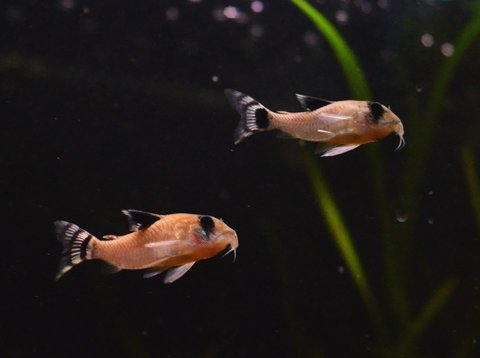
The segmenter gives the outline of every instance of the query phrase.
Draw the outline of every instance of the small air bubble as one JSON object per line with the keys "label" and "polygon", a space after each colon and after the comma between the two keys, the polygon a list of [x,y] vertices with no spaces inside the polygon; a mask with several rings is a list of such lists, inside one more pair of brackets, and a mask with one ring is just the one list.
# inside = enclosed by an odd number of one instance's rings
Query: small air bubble
{"label": "small air bubble", "polygon": [[344,10],[340,10],[335,13],[335,18],[338,23],[343,24],[347,23],[349,19],[349,17],[348,13]]}
{"label": "small air bubble", "polygon": [[430,218],[427,220],[428,224],[433,225],[434,223],[434,219],[432,218]]}
{"label": "small air bubble", "polygon": [[263,2],[259,1],[253,1],[251,5],[251,8],[253,12],[258,13],[262,12],[264,10],[264,6]]}
{"label": "small air bubble", "polygon": [[343,274],[345,271],[345,267],[343,266],[339,266],[338,268],[338,272],[341,274]]}
{"label": "small air bubble", "polygon": [[445,43],[441,45],[441,51],[444,56],[448,57],[452,56],[455,50],[453,45],[450,43]]}
{"label": "small air bubble", "polygon": [[225,6],[223,13],[226,18],[231,19],[235,19],[239,17],[240,13],[236,7],[232,6],[227,6],[226,8]]}
{"label": "small air bubble", "polygon": [[308,31],[304,34],[303,39],[305,43],[308,47],[312,47],[316,46],[317,42],[318,42],[318,38],[317,34],[311,31]]}
{"label": "small air bubble", "polygon": [[432,196],[434,193],[433,189],[432,191],[431,189],[428,193],[428,195]]}
{"label": "small air bubble", "polygon": [[434,38],[431,34],[427,33],[426,33],[421,36],[421,42],[423,46],[427,47],[431,47],[433,46],[435,41],[434,42]]}
{"label": "small air bubble", "polygon": [[423,86],[421,85],[416,85],[416,86],[415,88],[418,93],[422,92],[423,90]]}
{"label": "small air bubble", "polygon": [[211,77],[211,80],[216,83],[219,81],[219,77],[215,75]]}
{"label": "small air bubble", "polygon": [[399,223],[403,223],[407,221],[408,219],[408,215],[404,213],[397,213],[396,218],[396,219]]}

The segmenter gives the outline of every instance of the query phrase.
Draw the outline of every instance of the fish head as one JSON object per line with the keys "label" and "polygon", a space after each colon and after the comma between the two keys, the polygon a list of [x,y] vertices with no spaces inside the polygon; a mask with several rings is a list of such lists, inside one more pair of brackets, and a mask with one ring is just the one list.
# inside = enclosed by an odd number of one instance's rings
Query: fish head
{"label": "fish head", "polygon": [[368,102],[369,114],[370,120],[371,118],[371,123],[376,129],[377,134],[379,138],[389,135],[391,133],[396,133],[400,138],[399,144],[396,149],[397,150],[401,149],[405,145],[404,134],[404,130],[403,125],[400,119],[396,114],[392,112],[390,108],[383,105],[377,102]]}
{"label": "fish head", "polygon": [[214,256],[223,251],[228,250],[227,254],[233,252],[235,257],[238,246],[238,238],[236,232],[220,219],[206,215],[198,215],[198,221],[193,233],[199,252],[202,252],[204,258],[208,258]]}

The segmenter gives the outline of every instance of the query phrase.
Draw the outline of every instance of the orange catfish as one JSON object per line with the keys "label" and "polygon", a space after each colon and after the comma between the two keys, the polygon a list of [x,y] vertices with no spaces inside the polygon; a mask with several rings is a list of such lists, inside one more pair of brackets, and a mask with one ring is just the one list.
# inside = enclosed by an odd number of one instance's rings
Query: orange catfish
{"label": "orange catfish", "polygon": [[221,220],[211,216],[181,213],[165,215],[159,215],[137,210],[122,210],[128,219],[131,233],[122,236],[106,235],[102,241],[74,224],[64,221],[55,221],[55,230],[58,240],[64,245],[63,256],[56,278],[58,279],[75,265],[85,260],[101,260],[109,264],[112,273],[123,269],[137,270],[146,269],[143,277],[151,277],[166,271],[164,282],[171,283],[183,276],[197,261],[210,258],[227,249],[235,255],[238,244],[238,238],[236,232]]}
{"label": "orange catfish", "polygon": [[401,138],[397,150],[404,146],[405,142],[403,137],[404,131],[402,122],[389,108],[377,102],[346,100],[333,102],[313,97],[297,94],[296,96],[305,111],[292,113],[283,111],[277,112],[271,111],[251,97],[235,90],[227,89],[225,93],[229,101],[242,117],[235,131],[234,137],[236,145],[249,136],[259,132],[277,129],[290,136],[297,139],[319,143],[316,152],[325,156],[335,156],[354,149],[363,144],[376,141],[392,133],[395,133]]}

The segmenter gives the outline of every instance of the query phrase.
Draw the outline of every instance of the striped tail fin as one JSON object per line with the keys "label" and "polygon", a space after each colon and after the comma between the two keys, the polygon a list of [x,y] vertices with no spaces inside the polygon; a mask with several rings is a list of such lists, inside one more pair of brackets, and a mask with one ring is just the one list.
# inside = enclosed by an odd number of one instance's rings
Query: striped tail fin
{"label": "striped tail fin", "polygon": [[230,103],[237,111],[241,117],[240,121],[235,131],[234,136],[235,144],[237,144],[247,137],[257,132],[268,130],[270,123],[269,113],[268,109],[251,97],[238,91],[230,89],[226,89],[225,94]]}
{"label": "striped tail fin", "polygon": [[55,232],[57,236],[57,240],[61,242],[63,246],[62,257],[58,271],[55,279],[57,280],[67,272],[74,266],[91,257],[91,245],[89,245],[93,236],[86,231],[80,228],[76,225],[65,221],[54,221],[55,228]]}

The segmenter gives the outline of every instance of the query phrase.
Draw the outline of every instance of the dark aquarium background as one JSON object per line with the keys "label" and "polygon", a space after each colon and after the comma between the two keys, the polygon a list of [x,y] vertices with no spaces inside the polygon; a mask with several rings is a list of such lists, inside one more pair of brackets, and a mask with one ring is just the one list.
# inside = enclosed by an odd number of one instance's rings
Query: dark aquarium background
{"label": "dark aquarium background", "polygon": [[[310,0],[311,8],[305,1],[187,0],[167,1],[5,0],[0,3],[0,173],[2,213],[0,357],[480,357],[480,143],[480,3],[473,1]],[[231,256],[199,262],[187,275],[171,285],[163,285],[161,277],[143,280],[141,272],[129,271],[104,276],[99,262],[85,262],[54,282],[62,246],[55,240],[52,221],[60,219],[73,222],[96,235],[127,233],[127,221],[120,211],[126,207],[160,213],[190,212],[219,216],[237,231],[240,243],[235,264]],[[234,147],[233,132],[239,117],[223,96],[225,87],[246,92],[273,110],[300,111],[294,92],[330,99],[373,99],[389,106],[404,121],[406,149],[394,151],[399,139],[393,136],[337,157],[323,158],[313,155],[313,147],[267,133],[256,135]]]}

